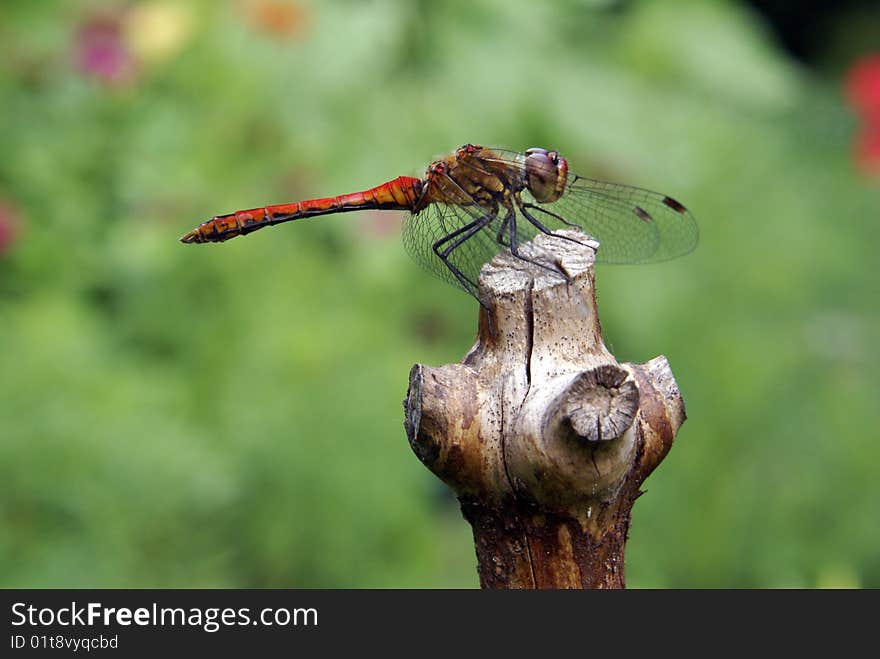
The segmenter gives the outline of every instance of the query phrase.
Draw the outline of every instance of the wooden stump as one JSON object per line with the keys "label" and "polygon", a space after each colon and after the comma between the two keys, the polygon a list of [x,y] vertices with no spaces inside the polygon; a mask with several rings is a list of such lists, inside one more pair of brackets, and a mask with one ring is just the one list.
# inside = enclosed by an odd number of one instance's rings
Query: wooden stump
{"label": "wooden stump", "polygon": [[540,235],[519,250],[531,260],[565,271],[567,279],[553,270],[501,253],[482,269],[479,286],[486,308],[481,308],[477,341],[462,362],[434,368],[417,364],[412,368],[405,406],[406,433],[417,457],[457,493],[464,516],[472,526],[482,588],[624,588],[624,550],[633,502],[641,494],[640,485],[666,455],[685,416],[684,404],[666,359],[661,356],[641,365],[617,362],[603,343],[594,287],[594,258],[598,244],[574,229],[552,236]]}

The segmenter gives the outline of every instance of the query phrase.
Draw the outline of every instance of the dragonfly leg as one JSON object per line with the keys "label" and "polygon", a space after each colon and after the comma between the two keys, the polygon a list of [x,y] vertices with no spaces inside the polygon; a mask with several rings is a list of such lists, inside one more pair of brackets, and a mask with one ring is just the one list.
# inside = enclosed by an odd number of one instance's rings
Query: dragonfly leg
{"label": "dragonfly leg", "polygon": [[558,220],[568,226],[573,227],[579,227],[579,225],[568,221],[563,217],[537,205],[526,202],[524,202],[519,206],[525,216],[537,227],[545,233],[552,233],[533,217],[524,210],[527,209],[532,209],[541,212]]}
{"label": "dragonfly leg", "polygon": [[557,234],[552,231],[542,223],[535,218],[527,209],[531,209],[539,211],[555,218],[569,226],[580,229],[579,225],[569,222],[557,214],[532,204],[526,203],[522,203],[519,208],[525,218],[537,228],[545,234],[571,241],[580,244],[585,244],[580,241],[572,237]]}
{"label": "dragonfly leg", "polygon": [[511,217],[509,212],[505,217],[496,235],[496,242],[505,247],[509,247],[511,246],[504,242],[504,234],[508,229]]}
{"label": "dragonfly leg", "polygon": [[[519,253],[518,246],[517,230],[515,212],[511,206],[504,221],[506,226],[509,226],[510,252],[514,257],[524,261],[543,268],[549,271],[569,279],[559,267],[553,267],[532,259],[523,256]],[[543,228],[537,227],[546,233],[551,233]]]}
{"label": "dragonfly leg", "polygon": [[[476,283],[472,281],[458,268],[449,260],[450,254],[487,225],[494,219],[495,214],[491,213],[461,227],[441,238],[432,245],[432,249],[445,265],[453,274],[462,286],[479,300],[477,293],[478,288]],[[441,250],[441,246],[451,241],[453,242]]]}

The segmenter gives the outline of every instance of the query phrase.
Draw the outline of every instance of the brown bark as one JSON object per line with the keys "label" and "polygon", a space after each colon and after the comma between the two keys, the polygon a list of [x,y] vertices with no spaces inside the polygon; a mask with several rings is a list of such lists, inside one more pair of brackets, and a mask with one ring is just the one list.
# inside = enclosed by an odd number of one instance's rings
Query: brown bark
{"label": "brown bark", "polygon": [[665,456],[684,417],[684,405],[666,359],[661,356],[641,365],[619,364],[603,344],[596,306],[593,265],[597,245],[578,231],[566,231],[563,237],[541,235],[520,250],[530,259],[566,272],[569,278],[503,253],[483,268],[480,278],[481,295],[489,308],[481,309],[477,341],[461,363],[433,368],[415,364],[405,405],[407,438],[419,459],[454,490],[473,529],[481,586],[487,588],[624,588],[624,549],[634,501],[640,494],[640,485]]}

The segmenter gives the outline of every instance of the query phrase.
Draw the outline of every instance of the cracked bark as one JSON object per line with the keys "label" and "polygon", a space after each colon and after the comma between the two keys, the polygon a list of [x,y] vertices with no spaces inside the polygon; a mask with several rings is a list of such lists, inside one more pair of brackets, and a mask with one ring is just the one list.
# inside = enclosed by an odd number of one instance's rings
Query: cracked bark
{"label": "cracked bark", "polygon": [[540,235],[519,250],[529,259],[558,267],[569,274],[568,281],[553,272],[503,253],[495,257],[480,273],[480,290],[487,307],[480,310],[477,341],[461,362],[434,368],[416,364],[411,371],[405,407],[405,427],[412,449],[424,464],[456,492],[464,516],[472,526],[482,588],[621,588],[625,586],[624,551],[633,502],[641,495],[640,486],[669,451],[676,431],[685,418],[684,405],[666,359],[660,356],[644,364],[618,363],[603,343],[596,307],[593,265],[597,244],[578,231],[566,230],[559,236]]}

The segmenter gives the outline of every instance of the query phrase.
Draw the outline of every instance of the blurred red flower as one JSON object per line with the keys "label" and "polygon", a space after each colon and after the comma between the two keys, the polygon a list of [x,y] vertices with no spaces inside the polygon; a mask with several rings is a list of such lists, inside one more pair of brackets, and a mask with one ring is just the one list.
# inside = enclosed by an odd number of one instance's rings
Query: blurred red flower
{"label": "blurred red flower", "polygon": [[880,176],[880,54],[873,54],[857,60],[847,73],[845,84],[847,99],[850,105],[862,119],[862,125],[855,139],[854,146],[855,163],[861,172],[872,177]]}
{"label": "blurred red flower", "polygon": [[307,25],[308,13],[307,9],[294,0],[249,0],[244,7],[245,14],[250,23],[262,32],[279,39],[291,39],[301,36]]}
{"label": "blurred red flower", "polygon": [[859,114],[873,122],[880,122],[880,55],[870,55],[860,59],[850,68],[846,78],[846,92],[849,103]]}
{"label": "blurred red flower", "polygon": [[17,222],[17,213],[13,207],[0,199],[0,254],[9,250],[15,241],[17,234],[16,228]]}
{"label": "blurred red flower", "polygon": [[136,73],[136,65],[135,60],[124,38],[124,16],[120,13],[103,13],[90,16],[77,30],[74,43],[76,68],[82,73],[106,84],[119,85],[130,81]]}

